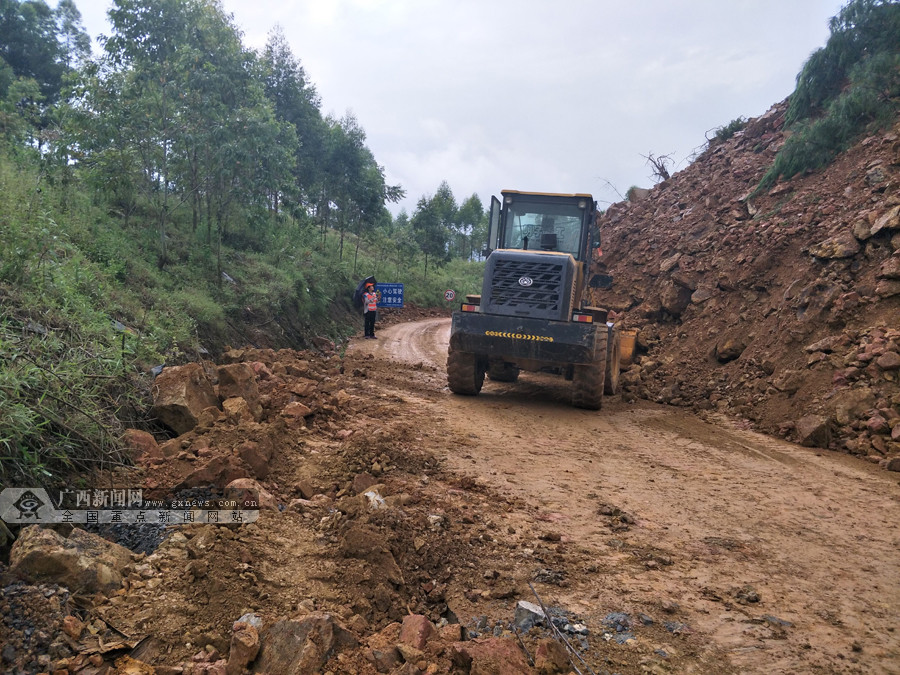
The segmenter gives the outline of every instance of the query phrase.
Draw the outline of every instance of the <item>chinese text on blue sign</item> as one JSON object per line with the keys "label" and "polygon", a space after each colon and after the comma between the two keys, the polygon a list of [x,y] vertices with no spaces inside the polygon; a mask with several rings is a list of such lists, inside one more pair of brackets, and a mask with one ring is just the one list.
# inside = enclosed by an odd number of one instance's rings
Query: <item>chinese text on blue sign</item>
{"label": "chinese text on blue sign", "polygon": [[404,288],[404,284],[400,283],[378,283],[376,286],[376,292],[378,296],[377,308],[402,308],[404,305],[403,300]]}

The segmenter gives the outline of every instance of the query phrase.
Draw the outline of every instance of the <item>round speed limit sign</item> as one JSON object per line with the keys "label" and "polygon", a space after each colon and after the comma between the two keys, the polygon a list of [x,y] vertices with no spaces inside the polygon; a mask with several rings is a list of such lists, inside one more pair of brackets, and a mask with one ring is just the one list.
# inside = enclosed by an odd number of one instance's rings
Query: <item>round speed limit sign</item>
{"label": "round speed limit sign", "polygon": [[447,302],[454,300],[455,296],[455,292],[451,289],[445,290],[444,297]]}

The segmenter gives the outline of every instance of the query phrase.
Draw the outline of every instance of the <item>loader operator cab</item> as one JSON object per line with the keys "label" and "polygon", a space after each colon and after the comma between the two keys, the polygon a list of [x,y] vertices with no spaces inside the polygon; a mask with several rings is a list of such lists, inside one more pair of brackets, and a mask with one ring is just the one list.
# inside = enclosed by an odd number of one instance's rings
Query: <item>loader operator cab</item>
{"label": "loader operator cab", "polygon": [[586,261],[590,245],[595,245],[596,229],[592,227],[596,203],[587,195],[558,195],[502,191],[503,204],[497,198],[492,198],[490,243],[492,248],[528,250],[567,253],[580,261]]}

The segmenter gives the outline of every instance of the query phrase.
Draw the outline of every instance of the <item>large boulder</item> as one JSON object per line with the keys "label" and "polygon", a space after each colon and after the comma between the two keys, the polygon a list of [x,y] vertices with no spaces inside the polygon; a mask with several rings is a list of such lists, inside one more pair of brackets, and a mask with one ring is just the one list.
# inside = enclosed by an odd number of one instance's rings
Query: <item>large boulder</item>
{"label": "large boulder", "polygon": [[287,675],[305,675],[309,673],[321,672],[326,663],[339,651],[356,648],[359,644],[357,638],[350,632],[344,628],[329,614],[310,614],[300,621],[286,620],[278,621],[269,628],[262,637],[262,646],[252,672],[257,673]]}
{"label": "large boulder", "polygon": [[155,396],[151,414],[179,434],[186,433],[194,428],[202,411],[209,407],[219,407],[219,401],[212,384],[200,364],[192,363],[186,365],[167,368],[163,370],[154,382]]}
{"label": "large boulder", "polygon": [[66,539],[55,531],[32,525],[23,529],[11,549],[9,570],[13,575],[31,582],[50,582],[65,586],[72,592],[90,594],[97,593],[110,594],[119,589],[123,580],[122,571],[132,560],[132,553],[127,549],[81,529],[75,528]]}
{"label": "large boulder", "polygon": [[691,302],[692,291],[688,288],[672,281],[668,281],[664,283],[660,292],[659,300],[662,308],[667,312],[674,317],[679,317],[685,310]]}

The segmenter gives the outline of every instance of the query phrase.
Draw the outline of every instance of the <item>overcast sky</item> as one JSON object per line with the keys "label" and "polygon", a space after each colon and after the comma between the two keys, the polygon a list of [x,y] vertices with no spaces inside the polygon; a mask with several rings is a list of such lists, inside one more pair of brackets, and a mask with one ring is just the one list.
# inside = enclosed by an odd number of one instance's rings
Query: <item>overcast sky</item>
{"label": "overcast sky", "polygon": [[[704,144],[706,134],[738,117],[756,117],[790,94],[805,58],[828,39],[827,21],[846,3],[839,0],[251,0],[224,0],[223,5],[243,34],[244,44],[261,50],[272,27],[279,24],[322,99],[323,113],[354,113],[367,134],[367,142],[391,184],[401,184],[408,194],[400,206],[412,212],[420,196],[432,194],[445,179],[459,202],[476,192],[485,204],[502,189],[592,193],[602,206],[621,199],[630,186],[651,187],[654,181],[643,154],[671,154],[680,170]],[[110,31],[106,18],[110,0],[76,0],[91,37]]]}

